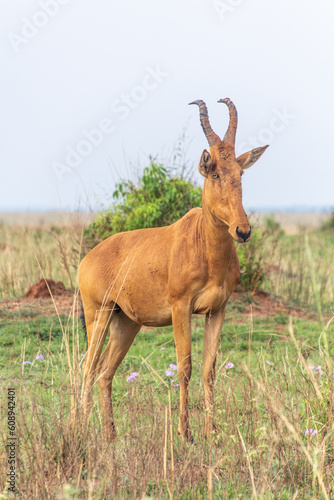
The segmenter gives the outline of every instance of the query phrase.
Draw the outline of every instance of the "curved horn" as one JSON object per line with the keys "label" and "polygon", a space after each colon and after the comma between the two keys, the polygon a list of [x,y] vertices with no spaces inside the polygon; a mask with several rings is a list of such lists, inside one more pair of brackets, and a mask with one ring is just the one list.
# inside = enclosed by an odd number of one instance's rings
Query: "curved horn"
{"label": "curved horn", "polygon": [[234,104],[229,98],[224,98],[226,99],[221,99],[217,102],[220,103],[224,103],[228,106],[230,119],[228,128],[223,140],[225,142],[234,146],[235,144],[236,133],[237,127],[237,120],[238,122],[237,112],[236,108]]}
{"label": "curved horn", "polygon": [[214,133],[212,129],[209,121],[207,108],[205,102],[201,100],[197,100],[190,103],[188,104],[190,105],[195,104],[199,106],[200,112],[200,120],[202,128],[210,146],[215,146],[218,142],[222,142],[218,135]]}

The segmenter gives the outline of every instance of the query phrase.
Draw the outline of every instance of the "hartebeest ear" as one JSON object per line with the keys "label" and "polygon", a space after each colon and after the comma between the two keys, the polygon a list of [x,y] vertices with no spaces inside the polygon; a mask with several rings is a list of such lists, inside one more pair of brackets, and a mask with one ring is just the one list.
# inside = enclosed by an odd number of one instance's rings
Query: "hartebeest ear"
{"label": "hartebeest ear", "polygon": [[201,157],[199,164],[198,169],[201,175],[204,175],[202,176],[207,177],[210,172],[212,165],[211,157],[210,153],[206,150],[204,150]]}
{"label": "hartebeest ear", "polygon": [[246,169],[252,166],[262,155],[267,148],[268,146],[267,144],[266,146],[257,148],[243,154],[237,158],[237,161],[242,169]]}

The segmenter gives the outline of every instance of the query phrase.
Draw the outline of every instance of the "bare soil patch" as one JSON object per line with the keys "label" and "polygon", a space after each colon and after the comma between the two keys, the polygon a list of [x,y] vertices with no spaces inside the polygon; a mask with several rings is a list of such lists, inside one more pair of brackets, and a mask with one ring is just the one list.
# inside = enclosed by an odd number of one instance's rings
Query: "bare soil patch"
{"label": "bare soil patch", "polygon": [[8,253],[15,251],[15,252],[19,251],[14,246],[8,243],[4,242],[0,242],[0,251],[2,251]]}
{"label": "bare soil patch", "polygon": [[30,286],[27,292],[24,297],[33,300],[38,299],[43,297],[47,297],[63,295],[66,290],[64,284],[60,281],[55,282],[51,279],[41,279],[39,282]]}
{"label": "bare soil patch", "polygon": [[245,292],[238,290],[231,295],[230,302],[237,304],[243,304],[246,310],[242,312],[243,315],[247,315],[251,314],[255,317],[267,317],[281,314],[304,318],[309,316],[302,307],[291,307],[286,304],[279,298],[275,299],[268,294],[262,291],[258,291],[252,294],[252,302],[246,299]]}
{"label": "bare soil patch", "polygon": [[[79,302],[75,298],[74,294],[71,290],[67,290],[61,281],[56,282],[50,279],[41,279],[39,282],[30,286],[27,292],[24,296],[13,299],[6,299],[0,302],[0,309],[6,309],[10,311],[16,311],[21,309],[30,310],[42,315],[50,315],[55,314],[56,310],[61,314],[69,314],[73,308],[73,304]],[[74,309],[78,309],[77,304]],[[76,310],[76,316],[78,313]],[[50,294],[51,290],[52,297]]]}

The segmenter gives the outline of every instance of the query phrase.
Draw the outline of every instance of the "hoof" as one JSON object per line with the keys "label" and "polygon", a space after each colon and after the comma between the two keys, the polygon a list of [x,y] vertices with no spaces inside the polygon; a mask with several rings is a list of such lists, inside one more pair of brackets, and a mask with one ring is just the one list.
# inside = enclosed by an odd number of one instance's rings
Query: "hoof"
{"label": "hoof", "polygon": [[208,441],[214,435],[218,433],[219,431],[219,429],[212,419],[205,421],[204,432],[205,437]]}
{"label": "hoof", "polygon": [[190,430],[185,431],[187,432],[182,432],[179,428],[178,432],[180,436],[181,434],[182,440],[182,441],[193,445],[194,441],[192,434]]}
{"label": "hoof", "polygon": [[114,441],[117,437],[116,429],[114,424],[112,421],[112,423],[105,426],[104,430],[104,434],[107,441],[110,442]]}

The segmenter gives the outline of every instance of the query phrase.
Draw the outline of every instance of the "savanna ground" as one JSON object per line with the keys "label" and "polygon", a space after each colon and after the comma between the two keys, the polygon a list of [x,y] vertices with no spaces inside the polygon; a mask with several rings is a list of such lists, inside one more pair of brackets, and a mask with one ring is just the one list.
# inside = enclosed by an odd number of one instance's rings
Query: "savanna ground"
{"label": "savanna ground", "polygon": [[[59,221],[39,221],[25,225],[26,229],[12,221],[0,225],[0,320],[1,434],[0,497],[7,498],[8,450],[8,388],[15,388],[16,486],[20,498],[111,498],[203,498],[324,499],[334,498],[333,340],[334,248],[334,231],[329,227],[325,230],[306,228],[295,234],[281,234],[277,228],[262,239],[261,245],[253,250],[264,274],[260,292],[246,292],[240,286],[229,302],[218,354],[214,415],[216,426],[211,442],[204,439],[203,385],[201,375],[204,318],[193,316],[193,371],[190,389],[190,416],[195,444],[183,444],[177,432],[178,406],[177,372],[172,379],[164,373],[177,361],[172,328],[142,329],[116,375],[113,388],[114,415],[119,439],[109,444],[103,438],[98,389],[94,390],[94,404],[88,428],[83,427],[81,408],[81,371],[87,343],[79,321],[76,282],[77,266],[85,249],[82,244],[83,224],[82,215]],[[59,289],[53,298],[24,298],[29,287],[44,277],[65,283],[66,292]],[[139,373],[131,383],[127,381],[132,372]]]}

